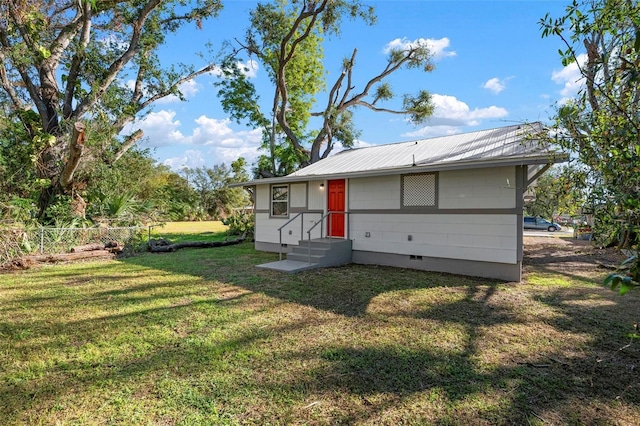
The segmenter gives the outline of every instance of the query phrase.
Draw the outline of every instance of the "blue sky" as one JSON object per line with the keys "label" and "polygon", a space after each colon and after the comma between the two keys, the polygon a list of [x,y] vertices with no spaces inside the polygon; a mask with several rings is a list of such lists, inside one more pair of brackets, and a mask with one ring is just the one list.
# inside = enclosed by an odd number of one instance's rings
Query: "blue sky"
{"label": "blue sky", "polygon": [[[400,70],[389,81],[396,94],[413,93],[422,88],[432,93],[436,108],[433,117],[425,125],[416,127],[408,123],[404,117],[360,109],[355,111],[355,123],[362,132],[355,146],[397,142],[504,126],[525,121],[548,121],[553,114],[555,104],[575,94],[580,80],[575,66],[563,69],[558,54],[562,44],[558,38],[541,38],[538,21],[548,12],[554,17],[562,16],[568,1],[497,1],[373,1],[378,19],[377,24],[372,27],[345,19],[340,37],[327,40],[325,50],[329,86],[340,71],[340,61],[358,48],[355,74],[360,84],[379,72],[386,64],[385,47],[423,40],[428,42],[435,56],[435,70],[430,73]],[[168,99],[156,104],[152,112],[135,126],[146,132],[142,147],[151,148],[155,158],[177,171],[185,167],[209,167],[222,163],[229,164],[241,155],[251,164],[258,154],[260,131],[231,121],[221,109],[214,84],[217,78],[214,74],[201,77],[182,88],[188,102]],[[219,18],[204,23],[202,30],[187,28],[170,41],[162,53],[162,61],[192,63],[196,66],[204,65],[196,54],[209,42],[218,51],[223,42],[243,37],[248,21],[248,13],[257,2],[246,0],[226,0]],[[251,75],[263,99],[269,99],[273,92],[262,68],[252,67]]]}

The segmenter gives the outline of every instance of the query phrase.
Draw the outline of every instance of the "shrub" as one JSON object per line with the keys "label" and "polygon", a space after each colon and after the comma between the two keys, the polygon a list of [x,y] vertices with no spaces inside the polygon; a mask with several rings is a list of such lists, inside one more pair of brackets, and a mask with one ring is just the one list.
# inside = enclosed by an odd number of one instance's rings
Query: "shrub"
{"label": "shrub", "polygon": [[223,224],[229,226],[228,231],[229,235],[241,235],[246,233],[247,237],[253,236],[254,232],[255,224],[255,218],[253,213],[250,213],[243,211],[234,214],[222,220]]}

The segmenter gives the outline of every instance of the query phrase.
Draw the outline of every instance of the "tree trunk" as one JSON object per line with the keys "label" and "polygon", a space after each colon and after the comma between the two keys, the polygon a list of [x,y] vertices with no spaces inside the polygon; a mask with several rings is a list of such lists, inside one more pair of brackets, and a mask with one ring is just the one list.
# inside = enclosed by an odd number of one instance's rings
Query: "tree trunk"
{"label": "tree trunk", "polygon": [[104,250],[105,248],[105,244],[101,243],[91,243],[87,244],[73,247],[71,250],[72,253],[91,251],[100,250]]}
{"label": "tree trunk", "polygon": [[197,241],[168,244],[166,240],[157,241],[153,239],[149,241],[149,251],[154,252],[173,252],[179,249],[191,247],[192,248],[204,248],[221,247],[239,244],[245,241],[246,237],[246,232],[236,239],[228,241],[217,241],[211,242]]}
{"label": "tree trunk", "polygon": [[42,154],[41,160],[40,177],[51,181],[50,185],[42,190],[39,197],[38,204],[39,209],[38,218],[42,220],[46,211],[57,195],[63,194],[69,192],[72,187],[74,174],[79,165],[84,146],[85,134],[85,125],[80,122],[75,122],[69,146],[68,158],[62,170],[57,165],[62,158],[61,146],[63,146],[62,138],[57,138],[56,143]]}
{"label": "tree trunk", "polygon": [[60,179],[60,184],[63,190],[66,191],[70,189],[73,182],[73,176],[79,165],[84,146],[86,126],[81,122],[75,122],[69,148],[69,154],[68,159],[62,171]]}

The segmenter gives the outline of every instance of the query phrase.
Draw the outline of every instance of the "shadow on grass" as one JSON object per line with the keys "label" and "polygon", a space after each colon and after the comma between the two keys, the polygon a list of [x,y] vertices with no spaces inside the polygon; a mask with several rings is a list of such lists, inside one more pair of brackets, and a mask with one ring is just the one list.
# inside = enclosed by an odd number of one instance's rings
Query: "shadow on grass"
{"label": "shadow on grass", "polygon": [[230,238],[235,238],[233,237],[229,237],[226,232],[203,232],[195,234],[171,233],[158,231],[151,234],[151,238],[155,239],[159,239],[161,238],[170,241],[171,243],[175,243],[199,241],[207,242],[218,241],[223,241]]}
{"label": "shadow on grass", "polygon": [[[114,280],[113,289],[101,287],[73,297],[61,289],[56,319],[20,315],[19,307],[4,311],[0,332],[13,343],[16,356],[62,351],[62,358],[23,374],[4,374],[12,379],[0,385],[0,415],[5,419],[19,419],[22,412],[35,408],[51,409],[62,395],[98,389],[109,391],[103,404],[113,404],[114,395],[129,398],[149,394],[176,412],[197,413],[214,420],[220,411],[241,423],[394,423],[391,413],[409,406],[397,414],[399,420],[437,424],[527,424],[553,414],[550,423],[607,423],[618,414],[613,407],[640,404],[637,374],[629,365],[638,365],[637,352],[619,351],[625,316],[639,300],[635,295],[623,300],[601,288],[543,289],[458,276],[382,267],[352,265],[291,275],[256,269],[254,265],[273,260],[274,254],[256,253],[248,242],[239,246],[145,255],[121,260],[122,266],[136,272],[133,282]],[[588,336],[581,347],[567,347],[556,341],[533,354],[526,346],[530,340],[543,339],[546,326],[566,336]],[[33,308],[33,316],[56,301],[50,295],[16,297],[17,304]],[[77,303],[102,311],[102,317],[74,320],[64,316]],[[95,266],[88,267],[88,275],[107,282],[118,271],[117,264],[108,273]],[[550,315],[535,318],[520,311],[532,303],[548,308]],[[492,327],[513,328],[524,334],[500,338],[487,333]],[[506,361],[498,365],[483,361],[487,345]],[[111,344],[112,350],[92,358],[92,349]],[[319,414],[302,408],[317,399],[325,402],[318,405]],[[449,327],[464,338],[455,339],[442,333]],[[64,279],[82,281],[79,268]],[[31,285],[46,289],[45,280]],[[577,400],[593,410],[575,406]],[[147,273],[153,282],[140,281]],[[527,336],[527,327],[538,333]],[[294,312],[284,309],[295,304]]]}
{"label": "shadow on grass", "polygon": [[[634,403],[640,402],[640,391],[630,396],[629,389],[640,390],[639,385],[628,375],[638,356],[637,348],[626,353],[616,352],[625,342],[624,312],[633,312],[638,299],[633,295],[622,302],[615,294],[598,287],[589,293],[611,305],[603,311],[598,303],[591,305],[584,300],[586,289],[562,289],[533,299],[553,309],[556,314],[551,321],[554,328],[564,333],[578,333],[590,335],[593,341],[583,349],[567,348],[567,353],[552,348],[525,362],[488,374],[475,373],[479,368],[472,360],[477,354],[476,345],[481,336],[478,330],[487,327],[522,323],[517,305],[505,310],[489,302],[500,286],[519,286],[515,283],[505,284],[477,278],[383,267],[352,265],[344,267],[309,271],[294,275],[254,269],[241,257],[236,259],[236,266],[227,265],[224,258],[211,253],[212,257],[204,256],[201,261],[216,271],[204,275],[279,299],[354,318],[366,316],[371,301],[380,295],[390,293],[402,298],[405,291],[449,288],[466,292],[466,297],[454,303],[437,303],[422,311],[411,313],[414,317],[447,322],[455,322],[466,328],[469,341],[457,357],[429,352],[409,352],[393,349],[340,347],[328,348],[323,357],[332,364],[328,371],[319,371],[318,376],[335,378],[323,384],[324,391],[335,387],[368,394],[380,392],[410,393],[421,392],[434,386],[442,388],[449,398],[464,399],[489,386],[502,390],[509,381],[522,381],[521,388],[515,390],[510,414],[502,413],[512,420],[529,419],[533,407],[556,407],[574,398],[624,399]],[[611,364],[610,370],[599,361],[612,355],[620,357],[621,370],[614,371],[618,361]],[[574,252],[567,260],[589,262],[592,256]],[[586,283],[595,281],[566,271],[565,277]],[[260,253],[252,264],[264,263],[268,254]],[[605,419],[609,414],[598,415],[591,412],[589,421]],[[182,262],[174,262],[167,268],[178,273]],[[605,375],[595,378],[593,370],[607,371]],[[550,262],[539,262],[541,271]],[[587,386],[594,383],[603,383],[601,387]],[[457,374],[447,374],[452,368]],[[544,365],[543,370],[535,365]]]}

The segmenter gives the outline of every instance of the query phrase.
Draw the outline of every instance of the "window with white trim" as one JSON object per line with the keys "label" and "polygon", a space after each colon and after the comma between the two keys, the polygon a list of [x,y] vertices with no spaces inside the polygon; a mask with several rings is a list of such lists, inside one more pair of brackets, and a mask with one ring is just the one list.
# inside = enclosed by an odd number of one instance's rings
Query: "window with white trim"
{"label": "window with white trim", "polygon": [[271,187],[271,202],[270,215],[276,217],[284,217],[288,216],[289,198],[289,189],[288,185],[275,185]]}
{"label": "window with white trim", "polygon": [[403,207],[436,207],[436,173],[424,173],[422,174],[418,174],[404,175],[402,183],[402,203]]}

